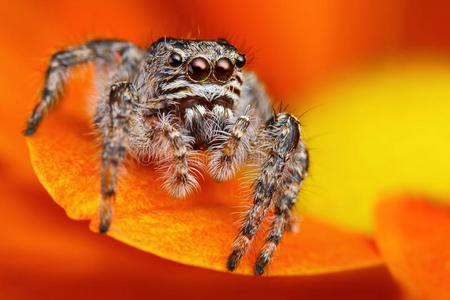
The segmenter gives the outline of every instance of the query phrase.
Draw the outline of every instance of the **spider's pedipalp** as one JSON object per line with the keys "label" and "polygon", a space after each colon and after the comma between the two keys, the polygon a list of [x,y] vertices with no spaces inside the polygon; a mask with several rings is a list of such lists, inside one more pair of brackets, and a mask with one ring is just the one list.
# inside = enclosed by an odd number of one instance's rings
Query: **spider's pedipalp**
{"label": "spider's pedipalp", "polygon": [[[29,136],[33,134],[37,129],[47,111],[56,104],[64,88],[71,67],[91,61],[104,61],[114,65],[115,54],[122,55],[129,49],[134,49],[135,56],[140,56],[140,50],[135,46],[128,42],[116,40],[94,40],[80,46],[60,51],[52,55],[46,72],[44,86],[42,91],[41,98],[34,108],[32,113],[27,122],[26,128],[23,135]],[[132,56],[124,57],[122,62],[132,66],[132,62],[125,62],[126,59],[133,60],[140,59]]]}
{"label": "spider's pedipalp", "polygon": [[[246,216],[239,233],[233,245],[232,250],[227,263],[227,268],[232,271],[236,268],[243,255],[247,252],[249,246],[257,232],[272,202],[274,195],[281,193],[282,185],[281,180],[285,172],[290,159],[300,140],[300,131],[298,121],[288,114],[280,113],[273,117],[266,125],[260,134],[260,138],[268,140],[269,147],[260,168],[260,173],[257,177],[254,184],[253,198],[254,198],[253,204]],[[257,269],[257,274],[263,272]],[[284,226],[282,222],[283,229],[284,231]]]}

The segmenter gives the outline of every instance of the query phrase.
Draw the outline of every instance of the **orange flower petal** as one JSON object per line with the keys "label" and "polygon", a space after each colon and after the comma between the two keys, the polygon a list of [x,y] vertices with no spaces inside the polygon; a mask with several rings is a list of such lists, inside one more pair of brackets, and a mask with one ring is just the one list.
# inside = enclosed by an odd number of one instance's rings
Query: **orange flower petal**
{"label": "orange flower petal", "polygon": [[296,295],[312,300],[325,299],[397,299],[397,290],[386,269],[379,267],[317,276],[272,278],[261,279],[256,277],[233,276],[229,274],[179,264],[165,260],[117,242],[111,239],[93,234],[86,229],[84,223],[74,222],[66,217],[60,208],[53,204],[50,198],[41,187],[32,187],[10,177],[4,169],[0,169],[0,193],[2,197],[0,204],[0,299],[122,299],[126,298],[141,299],[147,298],[222,299],[256,299],[290,298]]}
{"label": "orange flower petal", "polygon": [[402,12],[404,20],[403,24],[404,35],[403,42],[408,50],[425,50],[441,53],[449,53],[450,47],[450,28],[448,20],[450,19],[450,2],[439,0],[430,0],[426,1],[420,0],[409,0],[405,2],[405,6]]}
{"label": "orange flower petal", "polygon": [[379,204],[376,211],[376,239],[388,267],[399,281],[403,283],[408,291],[420,299],[450,299],[449,289],[450,275],[450,245],[448,241],[450,234],[450,207],[407,198],[400,201],[384,201]]}
{"label": "orange flower petal", "polygon": [[[202,191],[186,199],[172,199],[161,189],[157,174],[152,167],[139,167],[131,163],[121,178],[110,235],[115,238],[140,249],[179,262],[219,270],[225,270],[225,261],[238,228],[237,224],[240,218],[233,213],[244,211],[238,205],[244,203],[248,206],[251,200],[242,197],[239,184],[235,181],[219,184],[207,179],[202,182]],[[94,141],[88,115],[82,110],[76,109],[89,92],[88,84],[89,78],[74,81],[67,91],[67,97],[63,101],[61,109],[49,115],[35,137],[28,140],[32,163],[39,178],[54,200],[64,208],[70,217],[77,219],[90,219],[95,220],[92,226],[96,229],[97,210],[99,198],[99,152]],[[377,252],[370,239],[362,235],[344,232],[306,218],[301,225],[301,234],[287,234],[269,271],[271,275],[313,274],[353,269],[376,265],[380,263]],[[256,247],[244,260],[238,272],[249,274],[252,270],[252,263],[257,253]]]}
{"label": "orange flower petal", "polygon": [[249,67],[254,68],[261,77],[276,100],[286,102],[293,94],[308,91],[329,79],[340,75],[340,71],[349,69],[371,61],[381,55],[396,51],[401,38],[403,5],[395,1],[386,0],[372,1],[349,1],[345,0],[325,1],[264,1],[250,0],[244,1],[236,0],[218,1],[211,5],[205,5],[204,1],[198,0],[185,1],[175,0],[179,12],[190,17],[189,21],[198,26],[200,34],[212,38],[224,36],[234,42],[249,58]]}
{"label": "orange flower petal", "polygon": [[119,0],[108,1],[108,5],[98,1],[83,0],[72,2],[64,2],[52,0],[44,1],[36,1],[19,0],[7,4],[7,8],[0,10],[2,22],[0,29],[0,42],[2,46],[0,50],[0,81],[2,85],[0,91],[0,117],[3,125],[0,129],[0,155],[4,160],[1,165],[8,168],[17,178],[25,178],[30,182],[36,180],[27,158],[27,150],[21,132],[24,128],[26,119],[29,115],[41,89],[42,80],[50,55],[54,52],[73,45],[83,42],[89,38],[122,38],[146,45],[152,38],[156,38],[163,34],[169,34],[174,31],[169,24],[173,23],[175,16],[165,14],[165,3],[159,0],[151,1],[130,0],[125,3]]}

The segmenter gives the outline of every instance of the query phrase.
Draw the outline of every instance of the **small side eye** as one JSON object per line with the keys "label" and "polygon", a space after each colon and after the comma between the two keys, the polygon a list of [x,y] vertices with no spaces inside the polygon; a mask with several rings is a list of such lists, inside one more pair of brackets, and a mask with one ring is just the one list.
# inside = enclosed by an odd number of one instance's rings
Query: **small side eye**
{"label": "small side eye", "polygon": [[241,55],[243,54],[239,55],[236,59],[235,65],[239,68],[241,68],[246,64],[246,60],[245,55]]}
{"label": "small side eye", "polygon": [[180,67],[183,62],[182,56],[179,54],[175,52],[174,52],[170,54],[168,61],[169,65],[173,67]]}

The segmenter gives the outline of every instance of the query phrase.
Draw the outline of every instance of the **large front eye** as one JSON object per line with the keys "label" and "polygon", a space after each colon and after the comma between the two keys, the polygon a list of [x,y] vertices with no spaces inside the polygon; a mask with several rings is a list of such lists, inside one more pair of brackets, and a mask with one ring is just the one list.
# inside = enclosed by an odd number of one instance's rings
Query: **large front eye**
{"label": "large front eye", "polygon": [[229,79],[233,73],[234,69],[234,67],[230,59],[223,57],[225,58],[220,58],[216,63],[214,74],[215,78],[220,81],[225,81]]}
{"label": "large front eye", "polygon": [[174,52],[170,54],[168,61],[170,66],[174,67],[178,67],[182,65],[183,60],[181,55],[175,52]]}
{"label": "large front eye", "polygon": [[197,57],[190,61],[190,62],[187,69],[188,75],[192,80],[197,81],[203,81],[208,78],[211,72],[211,68],[208,62],[205,58],[201,57]]}

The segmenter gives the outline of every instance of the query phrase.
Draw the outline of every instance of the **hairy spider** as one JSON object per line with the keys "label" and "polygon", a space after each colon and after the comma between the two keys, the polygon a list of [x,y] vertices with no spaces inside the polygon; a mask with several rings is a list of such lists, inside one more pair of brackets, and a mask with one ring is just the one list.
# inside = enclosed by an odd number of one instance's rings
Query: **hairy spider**
{"label": "hairy spider", "polygon": [[[254,271],[260,276],[271,259],[284,231],[289,230],[292,219],[291,212],[308,168],[308,154],[301,137],[301,126],[295,117],[287,113],[274,113],[269,98],[255,74],[241,71],[246,62],[245,56],[225,40],[195,40],[160,38],[147,49],[142,49],[127,41],[115,40],[93,40],[85,44],[55,53],[51,58],[45,77],[45,83],[40,101],[35,107],[28,121],[24,134],[28,136],[34,133],[48,109],[56,103],[63,90],[70,67],[94,60],[101,80],[99,85],[101,97],[97,100],[94,124],[102,141],[101,170],[100,233],[107,233],[111,222],[112,206],[116,192],[117,172],[127,154],[141,162],[151,159],[165,167],[164,186],[168,193],[176,197],[184,197],[198,187],[197,177],[203,168],[217,181],[223,181],[233,177],[239,167],[245,163],[257,164],[258,172],[252,188],[253,203],[247,214],[233,243],[226,267],[232,271],[238,266],[270,208],[273,207],[274,217],[264,245],[256,261]],[[195,158],[199,150],[207,154],[207,163]]]}

